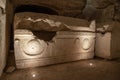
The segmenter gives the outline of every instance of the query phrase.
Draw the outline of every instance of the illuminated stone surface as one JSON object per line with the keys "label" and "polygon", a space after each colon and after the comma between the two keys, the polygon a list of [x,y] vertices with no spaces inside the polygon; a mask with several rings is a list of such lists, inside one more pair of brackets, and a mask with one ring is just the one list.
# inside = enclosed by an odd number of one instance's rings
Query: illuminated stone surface
{"label": "illuminated stone surface", "polygon": [[6,40],[5,35],[5,27],[6,23],[5,25],[6,21],[6,16],[5,12],[6,0],[0,0],[0,77],[1,75],[1,74],[4,68],[6,63],[6,58],[5,60],[6,56],[6,47],[5,49],[6,45],[5,40]]}

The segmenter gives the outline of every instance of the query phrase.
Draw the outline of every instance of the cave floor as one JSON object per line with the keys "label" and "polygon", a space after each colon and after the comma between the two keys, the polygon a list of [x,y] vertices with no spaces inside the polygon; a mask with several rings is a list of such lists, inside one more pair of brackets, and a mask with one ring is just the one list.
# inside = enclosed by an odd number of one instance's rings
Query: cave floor
{"label": "cave floor", "polygon": [[6,73],[5,71],[0,79],[1,80],[120,80],[120,62],[119,58],[118,60],[112,60],[112,61],[100,59],[93,59],[91,60],[85,60],[73,62],[61,64],[59,64],[43,67],[32,68],[22,69],[17,70],[19,69],[17,69],[14,71],[10,73]]}

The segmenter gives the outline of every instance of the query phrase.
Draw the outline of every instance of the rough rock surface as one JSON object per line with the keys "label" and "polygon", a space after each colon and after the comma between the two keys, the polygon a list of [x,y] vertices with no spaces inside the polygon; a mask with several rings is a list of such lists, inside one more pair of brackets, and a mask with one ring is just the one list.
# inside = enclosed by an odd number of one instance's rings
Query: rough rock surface
{"label": "rough rock surface", "polygon": [[58,13],[57,15],[67,16],[76,18],[80,18],[88,20],[91,20],[96,19],[97,22],[100,23],[107,21],[111,21],[115,20],[116,21],[120,21],[120,0],[68,0],[70,1],[66,0],[62,0],[58,1],[54,0],[10,0],[10,3],[12,3],[14,11],[15,10],[17,10],[19,6],[24,5],[35,5],[40,7],[41,6],[46,7],[50,9],[51,9],[57,13]]}
{"label": "rough rock surface", "polygon": [[114,20],[119,21],[120,23],[120,1],[118,1],[115,5],[115,9]]}
{"label": "rough rock surface", "polygon": [[3,12],[5,12],[5,8],[6,0],[0,0],[0,77],[2,73],[6,63],[6,58],[5,60],[6,56],[6,53],[5,55],[6,51],[6,43],[5,40],[6,42],[5,33],[5,28],[6,18],[6,14]]}
{"label": "rough rock surface", "polygon": [[114,17],[114,13],[115,15],[114,10],[114,5],[111,5],[107,7],[106,8],[101,10],[100,8],[97,13],[98,13],[96,19],[99,23],[105,22],[108,21],[106,22],[111,21],[112,21]]}
{"label": "rough rock surface", "polygon": [[54,0],[13,0],[13,2],[14,8],[15,8],[21,5],[31,5],[44,6],[52,9],[58,12],[59,15],[72,16],[72,17],[75,16],[79,15],[82,11],[85,6],[86,2],[86,0],[68,0],[70,1],[66,0],[58,0],[60,1]]}
{"label": "rough rock surface", "polygon": [[116,20],[114,21],[120,21],[120,0],[91,0],[91,5],[95,7],[98,11],[97,10],[97,15],[96,20],[98,20],[98,22],[103,22]]}
{"label": "rough rock surface", "polygon": [[112,4],[114,4],[118,1],[116,0],[91,0],[92,3],[94,7],[99,9],[103,9],[107,7]]}

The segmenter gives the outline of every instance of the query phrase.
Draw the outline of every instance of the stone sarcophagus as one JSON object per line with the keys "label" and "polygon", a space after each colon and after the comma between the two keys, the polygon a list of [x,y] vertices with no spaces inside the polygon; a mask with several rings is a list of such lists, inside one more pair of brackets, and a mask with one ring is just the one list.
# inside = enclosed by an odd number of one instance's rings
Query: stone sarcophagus
{"label": "stone sarcophagus", "polygon": [[120,27],[120,23],[116,22],[112,22],[110,23],[104,23],[102,28],[98,28],[97,30],[96,37],[96,41],[95,52],[96,56],[101,57],[107,59],[111,59],[120,58],[120,42],[119,44],[120,38],[120,33],[119,35]]}
{"label": "stone sarcophagus", "polygon": [[[53,16],[50,18],[47,14],[47,18],[42,16],[39,16],[39,19],[33,19],[29,14],[29,18],[25,17],[20,19],[21,16],[18,15],[25,14],[27,13],[22,13],[15,16],[15,20],[14,29],[15,27],[14,34],[14,42],[15,56],[17,68],[25,68],[30,67],[43,66],[57,63],[61,63],[66,62],[79,60],[84,59],[89,59],[93,58],[94,54],[95,33],[95,23],[93,20],[91,23],[90,22],[88,27],[84,26],[81,25],[83,24],[77,24],[77,21],[82,21],[78,19],[76,22],[77,25],[77,27],[72,25],[68,25],[67,23],[71,23],[69,19],[71,19],[71,20],[73,23],[76,19],[71,18],[63,17],[62,18],[57,16]],[[41,32],[41,30],[52,31],[50,32],[55,31],[55,35],[53,36],[51,40],[47,41],[40,37],[39,36],[41,35],[36,36],[34,32],[35,31],[39,31],[40,34]],[[83,21],[86,24],[88,24],[88,22],[87,21]],[[34,13],[34,14],[38,16],[38,14]],[[31,28],[26,26],[30,26],[31,24]],[[45,36],[44,34],[41,36]],[[46,16],[45,13],[44,16]],[[57,19],[56,20],[56,21],[53,20]],[[34,26],[35,24],[37,26]],[[63,20],[65,21],[60,21]],[[18,22],[17,24],[15,23]],[[24,25],[25,27],[22,26]],[[68,22],[67,20],[68,18]],[[74,22],[73,24],[75,24]],[[34,25],[32,25],[33,23]],[[33,16],[33,13],[32,14]],[[41,26],[42,25],[44,26]]]}

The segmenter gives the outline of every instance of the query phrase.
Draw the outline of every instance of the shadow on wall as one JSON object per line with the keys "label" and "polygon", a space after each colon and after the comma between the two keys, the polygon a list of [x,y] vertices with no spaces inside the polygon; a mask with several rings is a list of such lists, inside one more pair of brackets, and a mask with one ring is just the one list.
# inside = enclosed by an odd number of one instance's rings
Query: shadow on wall
{"label": "shadow on wall", "polygon": [[30,12],[43,13],[53,15],[58,15],[58,13],[54,10],[50,8],[41,6],[31,5],[20,5],[22,6],[18,6],[15,10],[15,13],[24,12]]}
{"label": "shadow on wall", "polygon": [[95,20],[96,18],[96,16],[97,12],[96,14],[97,10],[92,4],[92,0],[87,0],[86,6],[85,7],[82,12],[84,20],[85,19],[91,21],[91,20]]}

